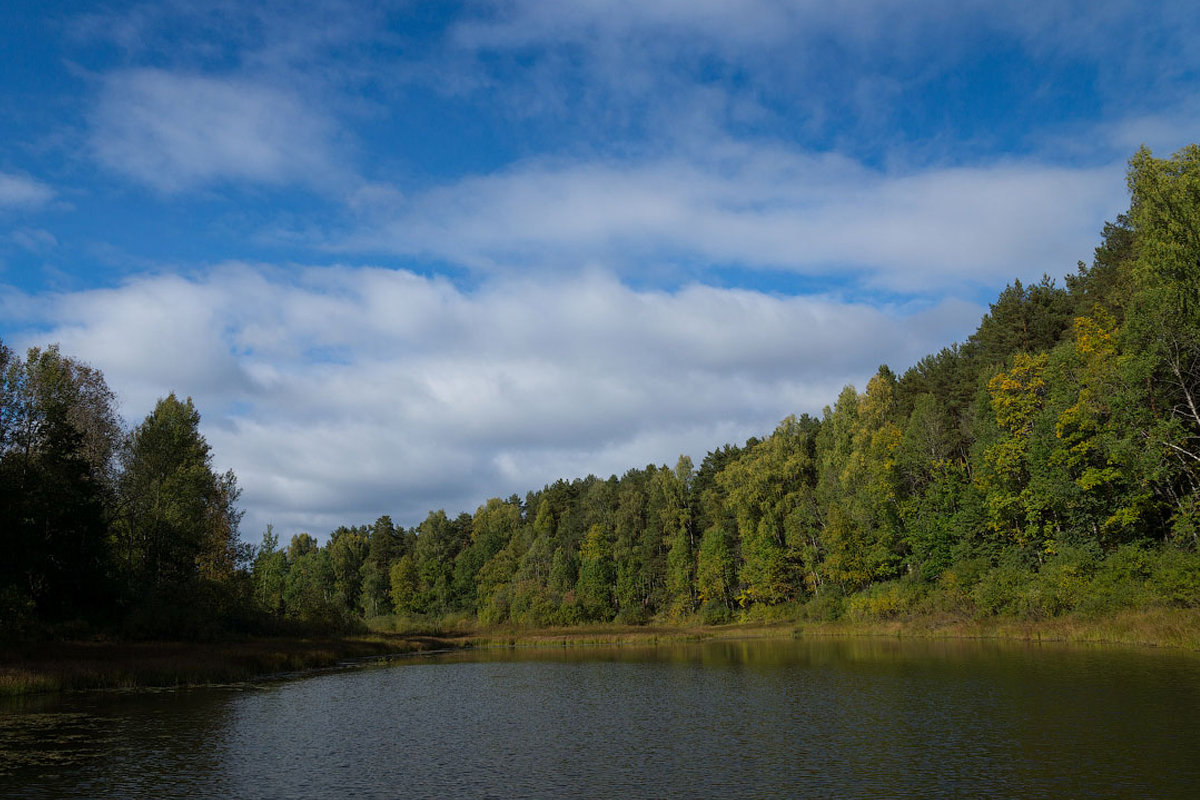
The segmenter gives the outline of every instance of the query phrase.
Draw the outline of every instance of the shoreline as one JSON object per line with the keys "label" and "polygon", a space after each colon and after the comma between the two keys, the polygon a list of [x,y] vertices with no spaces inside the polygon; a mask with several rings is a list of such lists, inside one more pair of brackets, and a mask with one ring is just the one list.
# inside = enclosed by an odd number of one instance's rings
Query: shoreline
{"label": "shoreline", "polygon": [[889,620],[816,622],[790,619],[739,622],[723,625],[688,624],[604,625],[550,628],[484,628],[329,636],[231,639],[212,643],[80,641],[7,645],[0,653],[0,698],[109,689],[180,688],[285,678],[321,670],[436,651],[497,647],[512,647],[665,644],[733,639],[826,637],[837,638],[988,639],[1200,650],[1200,609],[1163,608],[1124,612],[1101,618],[1060,617],[1038,620],[1007,618],[966,619],[948,615]]}
{"label": "shoreline", "polygon": [[91,641],[40,642],[6,645],[0,653],[0,698],[99,690],[154,688],[181,688],[262,680],[332,668],[351,662],[426,651],[447,646],[454,638],[388,634],[341,635],[238,638],[213,642],[149,641],[145,642]]}

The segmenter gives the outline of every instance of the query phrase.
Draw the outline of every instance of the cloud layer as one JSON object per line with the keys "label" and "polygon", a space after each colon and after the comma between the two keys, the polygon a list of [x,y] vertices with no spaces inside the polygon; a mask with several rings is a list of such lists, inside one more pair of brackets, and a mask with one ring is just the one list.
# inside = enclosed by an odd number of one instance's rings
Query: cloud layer
{"label": "cloud layer", "polygon": [[94,145],[98,159],[106,166],[159,191],[174,192],[202,187],[214,182],[325,183],[332,173],[331,141],[334,127],[291,92],[243,79],[179,74],[152,68],[115,72],[105,79],[94,116]]}
{"label": "cloud layer", "polygon": [[13,68],[0,74],[0,337],[15,346],[53,342],[104,370],[134,424],[169,390],[196,397],[219,461],[242,476],[249,539],[267,522],[316,533],[388,512],[411,524],[433,506],[456,510],[557,478],[623,470],[763,434],[788,412],[820,410],[847,382],[862,383],[881,361],[898,368],[970,332],[985,302],[1010,281],[1062,275],[1092,252],[1104,223],[1126,207],[1122,164],[1143,141],[1161,155],[1181,147],[1197,130],[1200,17],[1172,0],[934,1],[926,2],[779,0],[467,0],[459,3],[118,0],[76,14],[17,6],[0,37]]}
{"label": "cloud layer", "polygon": [[367,228],[342,246],[430,256],[487,270],[555,266],[570,258],[612,265],[636,279],[638,266],[656,259],[854,278],[872,287],[918,294],[932,286],[944,293],[1007,282],[1014,275],[1060,274],[1095,245],[1097,221],[1115,216],[1125,203],[1121,164],[1083,170],[1020,163],[887,174],[835,156],[807,157],[778,148],[738,149],[731,158],[627,163],[530,163],[501,173],[465,179],[397,202],[392,211],[375,209]]}
{"label": "cloud layer", "polygon": [[42,336],[101,369],[122,399],[124,414],[133,425],[169,390],[196,398],[218,466],[234,468],[242,482],[250,539],[265,523],[322,533],[338,524],[363,522],[387,512],[412,525],[431,509],[470,510],[490,496],[525,492],[553,479],[609,474],[649,463],[672,463],[681,452],[700,460],[709,449],[766,433],[789,412],[819,412],[847,381],[860,384],[885,360],[899,368],[970,331],[981,309],[952,301],[913,315],[815,297],[786,297],[692,285],[674,292],[634,291],[607,273],[593,271],[555,282],[504,279],[467,293],[440,279],[375,268],[312,268],[288,271],[262,266],[229,265],[189,278],[170,275],[138,278],[118,288],[42,298],[37,312],[52,328]]}

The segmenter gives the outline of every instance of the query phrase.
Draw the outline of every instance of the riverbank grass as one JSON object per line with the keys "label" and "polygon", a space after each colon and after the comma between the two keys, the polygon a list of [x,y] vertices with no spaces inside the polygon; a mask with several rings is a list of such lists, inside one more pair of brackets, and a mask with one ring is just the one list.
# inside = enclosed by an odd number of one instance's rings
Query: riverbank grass
{"label": "riverbank grass", "polygon": [[0,654],[0,697],[76,690],[148,687],[180,687],[239,682],[336,666],[346,662],[450,646],[453,640],[430,637],[373,634],[360,636],[309,638],[260,638],[210,643],[186,642],[43,642],[6,647]]}
{"label": "riverbank grass", "polygon": [[699,618],[654,625],[605,624],[564,627],[469,627],[463,619],[447,623],[408,621],[413,627],[400,633],[402,622],[381,618],[375,622],[380,629],[364,635],[316,638],[258,638],[209,644],[190,642],[47,642],[9,647],[0,652],[0,697],[81,690],[150,687],[183,687],[259,680],[375,659],[458,648],[617,645],[652,645],[727,639],[817,637],[865,637],[989,639],[1166,647],[1200,651],[1200,609],[1164,607],[1126,610],[1103,616],[1072,614],[1046,618],[994,617],[974,618],[946,612],[911,614],[892,618],[814,619],[801,606],[790,610],[800,616],[745,619],[721,625],[704,624]]}

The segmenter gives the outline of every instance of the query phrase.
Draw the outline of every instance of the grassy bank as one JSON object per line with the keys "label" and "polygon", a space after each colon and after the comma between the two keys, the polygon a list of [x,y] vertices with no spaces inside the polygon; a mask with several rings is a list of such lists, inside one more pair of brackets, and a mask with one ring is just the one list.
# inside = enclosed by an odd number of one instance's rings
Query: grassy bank
{"label": "grassy bank", "polygon": [[706,625],[697,621],[675,625],[622,626],[618,625],[532,629],[500,628],[476,631],[470,638],[471,646],[595,645],[600,644],[656,644],[738,638],[790,638],[807,636],[994,639],[1165,647],[1200,651],[1200,608],[1155,608],[1123,611],[1106,617],[1064,616],[1036,620],[1012,617],[969,618],[945,614],[912,615],[904,618],[821,621],[791,619],[749,620],[720,625]]}
{"label": "grassy bank", "polygon": [[260,638],[210,643],[182,642],[46,642],[4,646],[0,651],[0,696],[8,696],[89,689],[106,689],[144,687],[177,687],[234,682],[333,666],[346,661],[455,646],[455,638],[373,634],[361,636],[308,638]]}
{"label": "grassy bank", "polygon": [[707,625],[695,622],[691,623],[632,626],[628,625],[600,625],[536,628],[502,627],[479,630],[470,639],[472,646],[512,647],[517,646],[626,645],[646,645],[695,642],[725,638],[792,638],[797,630],[795,624],[786,622],[769,624],[752,622],[723,625]]}
{"label": "grassy bank", "polygon": [[236,682],[330,667],[349,661],[461,647],[652,645],[721,639],[827,637],[967,638],[1170,647],[1200,651],[1200,608],[1155,608],[1124,611],[1101,617],[1070,615],[1041,619],[1009,617],[968,618],[951,614],[910,615],[903,618],[818,621],[791,618],[753,619],[719,625],[703,624],[698,620],[643,626],[617,625],[529,628],[514,626],[471,628],[460,621],[452,626],[429,624],[405,633],[373,633],[359,636],[316,638],[262,638],[208,644],[172,642],[140,643],[96,642],[42,643],[7,647],[0,651],[0,696],[92,689],[190,686]]}
{"label": "grassy bank", "polygon": [[799,623],[796,627],[797,635],[832,636],[882,636],[924,638],[976,638],[1168,647],[1200,651],[1200,608],[1153,608],[1141,610],[1127,610],[1103,617],[1070,615],[1041,619],[1002,617],[974,619],[945,615],[925,615],[901,619],[813,622]]}

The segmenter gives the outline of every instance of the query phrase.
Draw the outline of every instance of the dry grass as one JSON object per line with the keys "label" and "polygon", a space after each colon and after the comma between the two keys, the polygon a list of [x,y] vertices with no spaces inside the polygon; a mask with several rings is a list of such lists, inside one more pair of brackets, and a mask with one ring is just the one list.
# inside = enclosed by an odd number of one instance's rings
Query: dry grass
{"label": "dry grass", "polygon": [[374,634],[360,637],[330,638],[262,638],[211,644],[188,642],[61,642],[9,646],[0,652],[0,695],[19,695],[58,691],[144,687],[174,687],[234,682],[334,666],[344,662],[451,646],[454,640]]}
{"label": "dry grass", "polygon": [[1135,645],[1200,650],[1200,609],[1164,608],[1122,611],[1100,617],[1072,615],[1041,619],[1027,619],[1008,617],[972,618],[951,614],[915,615],[893,620],[812,622],[806,621],[753,622],[713,625],[692,624],[636,626],[606,625],[534,629],[530,628],[501,627],[477,630],[463,641],[470,646],[561,646],[614,644],[658,644],[719,639],[780,638],[811,636],[994,639]]}
{"label": "dry grass", "polygon": [[658,644],[678,642],[691,642],[725,638],[786,638],[794,635],[795,625],[791,623],[766,624],[758,622],[715,626],[702,624],[646,625],[597,624],[566,627],[528,628],[506,626],[482,628],[470,635],[468,641],[473,646],[559,646],[622,644]]}
{"label": "dry grass", "polygon": [[852,636],[884,636],[926,638],[975,638],[1136,645],[1200,650],[1200,608],[1151,608],[1116,612],[1109,616],[1097,617],[1070,615],[1041,619],[1023,619],[1004,617],[972,619],[946,615],[919,616],[896,620],[859,622],[840,621],[802,624],[796,628],[799,635]]}
{"label": "dry grass", "polygon": [[265,638],[209,644],[170,642],[132,643],[106,642],[45,643],[7,647],[0,652],[0,697],[88,689],[188,686],[237,682],[330,667],[352,661],[463,647],[573,646],[617,644],[662,644],[720,639],[787,638],[802,636],[997,639],[1138,645],[1200,650],[1200,609],[1152,608],[1097,617],[1067,616],[1035,620],[1002,617],[974,619],[949,614],[916,616],[887,621],[751,622],[716,626],[696,624],[632,626],[616,624],[550,628],[501,627],[415,633],[383,633],[337,638]]}
{"label": "dry grass", "polygon": [[705,640],[715,638],[791,637],[795,626],[749,624],[724,626],[634,626],[604,625],[541,629],[491,628],[473,630],[424,630],[419,633],[380,633],[340,638],[264,638],[208,644],[184,642],[80,642],[46,643],[11,646],[0,652],[0,697],[77,690],[147,687],[177,687],[238,682],[336,666],[343,663],[406,654],[467,647],[490,647],[617,644],[649,644]]}

